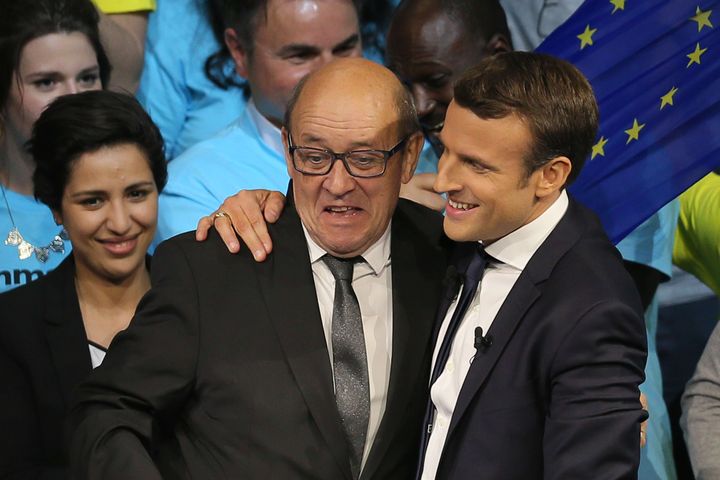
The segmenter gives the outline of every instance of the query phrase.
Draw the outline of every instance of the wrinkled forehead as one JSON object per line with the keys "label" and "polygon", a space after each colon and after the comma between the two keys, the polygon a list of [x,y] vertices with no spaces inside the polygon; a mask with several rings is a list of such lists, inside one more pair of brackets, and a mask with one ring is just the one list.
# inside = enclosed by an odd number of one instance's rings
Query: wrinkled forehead
{"label": "wrinkled forehead", "polygon": [[355,147],[366,146],[376,148],[383,147],[385,137],[396,135],[399,127],[399,115],[389,86],[354,85],[335,78],[331,84],[323,83],[308,86],[298,100],[292,115],[291,132],[295,141],[322,141],[328,143],[351,143]]}

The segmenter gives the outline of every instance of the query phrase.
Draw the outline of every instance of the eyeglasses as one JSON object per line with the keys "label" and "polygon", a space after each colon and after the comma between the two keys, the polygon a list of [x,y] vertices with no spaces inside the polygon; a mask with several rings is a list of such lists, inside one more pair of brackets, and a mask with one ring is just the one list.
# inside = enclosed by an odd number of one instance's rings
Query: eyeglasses
{"label": "eyeglasses", "polygon": [[341,160],[349,174],[354,177],[367,178],[382,176],[386,169],[388,159],[403,148],[409,136],[402,139],[399,143],[389,150],[355,150],[342,153],[338,153],[325,149],[297,146],[292,145],[292,137],[288,134],[289,144],[289,150],[295,170],[306,175],[314,175],[318,176],[328,174],[336,160]]}

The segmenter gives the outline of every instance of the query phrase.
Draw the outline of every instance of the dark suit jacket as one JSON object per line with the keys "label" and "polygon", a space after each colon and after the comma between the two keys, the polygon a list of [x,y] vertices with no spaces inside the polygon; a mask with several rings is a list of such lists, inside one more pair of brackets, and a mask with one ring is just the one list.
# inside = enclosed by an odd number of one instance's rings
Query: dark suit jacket
{"label": "dark suit jacket", "polygon": [[63,421],[70,404],[71,392],[92,370],[88,345],[74,284],[74,262],[71,254],[53,271],[34,282],[6,293],[0,297],[0,478],[40,478],[44,479],[67,478],[63,438]]}
{"label": "dark suit jacket", "polygon": [[[639,460],[639,425],[644,416],[640,406],[638,385],[643,381],[646,346],[644,323],[638,293],[622,264],[620,256],[607,239],[597,219],[586,209],[571,200],[567,213],[528,263],[497,314],[488,333],[492,338],[492,345],[478,352],[462,385],[439,466],[437,479],[491,479],[514,480],[546,479],[636,479]],[[446,294],[439,316],[441,322],[452,297]]]}
{"label": "dark suit jacket", "polygon": [[[104,362],[79,389],[71,419],[74,429],[71,461],[76,479],[160,478],[159,469],[165,478],[300,479],[350,479],[349,456],[334,398],[331,367],[323,331],[306,243],[295,208],[289,204],[278,223],[270,227],[275,249],[267,261],[257,264],[246,250],[231,256],[216,236],[197,244],[190,233],[176,237],[159,246],[153,261],[153,288],[141,303],[130,328],[116,337]],[[445,261],[439,246],[442,235],[439,215],[409,202],[400,201],[392,222],[393,345],[388,397],[385,413],[363,473],[362,479],[411,479],[416,465],[424,404],[427,386],[431,333]],[[150,419],[154,418],[174,429],[174,449],[162,449],[154,466],[145,451],[154,434]]]}

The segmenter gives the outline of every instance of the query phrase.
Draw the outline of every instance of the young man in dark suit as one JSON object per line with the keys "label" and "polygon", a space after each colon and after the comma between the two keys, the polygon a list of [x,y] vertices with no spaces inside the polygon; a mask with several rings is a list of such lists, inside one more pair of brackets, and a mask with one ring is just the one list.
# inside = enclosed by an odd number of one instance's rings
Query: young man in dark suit
{"label": "young man in dark suit", "polygon": [[[521,479],[636,478],[639,459],[639,437],[642,415],[638,387],[643,379],[646,346],[641,302],[617,251],[608,240],[595,216],[568,197],[565,188],[579,173],[595,139],[597,128],[597,107],[589,82],[569,63],[545,55],[515,52],[484,60],[458,79],[440,137],[445,147],[434,188],[448,196],[443,230],[467,252],[458,270],[467,270],[460,293],[457,284],[447,291],[439,311],[439,334],[435,349],[420,479],[455,479],[486,478]],[[471,274],[479,258],[486,268]]]}
{"label": "young man in dark suit", "polygon": [[397,202],[400,185],[411,177],[423,141],[409,94],[391,72],[371,61],[349,59],[332,63],[309,77],[290,102],[283,136],[293,201],[273,229],[277,248],[269,261],[257,265],[249,254],[230,255],[217,237],[199,244],[189,235],[181,235],[161,244],[153,261],[152,289],[140,304],[130,328],[116,337],[102,366],[79,388],[71,419],[74,432],[70,455],[74,478],[199,478],[358,479],[411,478],[415,471],[424,405],[416,400],[425,396],[436,295],[445,266],[439,215],[409,202]]}
{"label": "young man in dark suit", "polygon": [[[638,398],[647,348],[638,292],[596,217],[569,197],[564,189],[579,173],[597,135],[598,109],[588,81],[569,63],[542,54],[512,52],[485,59],[458,79],[440,136],[444,149],[434,190],[447,195],[444,231],[457,245],[437,318],[432,372],[417,479],[629,479],[638,477],[640,423],[645,417]],[[245,236],[258,250],[269,241],[261,230]],[[279,209],[276,199],[261,191],[257,195],[267,203],[266,212]],[[261,214],[246,201],[244,215],[254,221]],[[217,224],[228,235],[229,221]],[[246,192],[243,202],[256,195]]]}

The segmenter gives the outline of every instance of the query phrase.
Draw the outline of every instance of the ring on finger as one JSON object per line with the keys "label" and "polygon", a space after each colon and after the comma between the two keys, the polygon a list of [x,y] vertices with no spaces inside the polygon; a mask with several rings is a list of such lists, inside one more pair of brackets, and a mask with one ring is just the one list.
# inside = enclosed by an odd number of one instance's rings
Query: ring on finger
{"label": "ring on finger", "polygon": [[216,220],[220,218],[226,218],[231,221],[230,217],[228,213],[222,210],[220,210],[213,214],[212,219],[212,220],[214,224]]}

